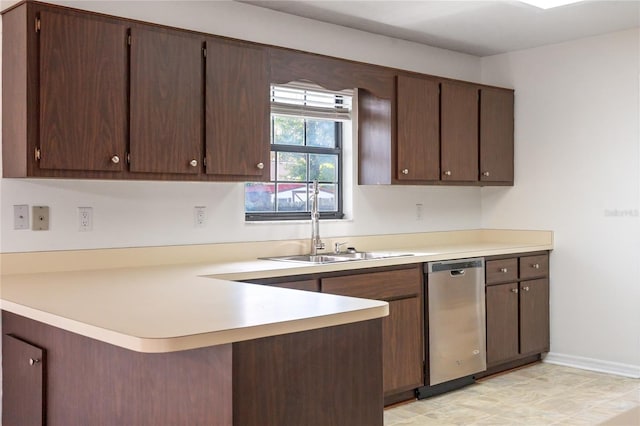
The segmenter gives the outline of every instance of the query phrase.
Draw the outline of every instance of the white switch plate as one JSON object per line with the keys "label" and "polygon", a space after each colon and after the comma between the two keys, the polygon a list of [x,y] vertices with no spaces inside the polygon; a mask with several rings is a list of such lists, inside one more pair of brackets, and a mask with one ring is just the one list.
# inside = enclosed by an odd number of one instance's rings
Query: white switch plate
{"label": "white switch plate", "polygon": [[32,217],[33,221],[32,226],[32,230],[40,230],[44,231],[49,230],[49,206],[32,206]]}
{"label": "white switch plate", "polygon": [[207,217],[206,206],[195,206],[194,209],[194,226],[197,228],[202,228],[206,227],[207,221]]}
{"label": "white switch plate", "polygon": [[14,205],[14,230],[25,230],[29,229],[29,205]]}
{"label": "white switch plate", "polygon": [[423,218],[423,204],[419,203],[417,203],[416,206],[416,219],[417,221],[421,221]]}
{"label": "white switch plate", "polygon": [[85,232],[92,231],[93,227],[93,211],[92,207],[78,207],[78,215],[79,223],[78,221],[79,226],[78,230],[81,232]]}

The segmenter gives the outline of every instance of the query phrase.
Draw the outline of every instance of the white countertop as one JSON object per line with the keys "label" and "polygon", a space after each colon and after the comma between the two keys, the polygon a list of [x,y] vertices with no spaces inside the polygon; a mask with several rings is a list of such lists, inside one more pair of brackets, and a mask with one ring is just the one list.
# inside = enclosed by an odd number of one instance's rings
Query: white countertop
{"label": "white countertop", "polygon": [[[118,268],[114,267],[90,270],[5,273],[4,265],[0,290],[2,309],[72,332],[139,352],[168,352],[222,344],[349,323],[388,316],[388,304],[384,302],[235,282],[252,279],[299,275],[416,263],[438,260],[549,250],[553,248],[553,241],[537,238],[490,242],[486,237],[481,241],[430,244],[425,240],[422,247],[414,246],[392,250],[399,253],[414,253],[414,256],[318,265],[253,259],[244,261],[204,262],[177,265]],[[18,263],[44,259],[42,254],[24,254]],[[82,256],[105,256],[99,250],[92,253],[81,252]]]}

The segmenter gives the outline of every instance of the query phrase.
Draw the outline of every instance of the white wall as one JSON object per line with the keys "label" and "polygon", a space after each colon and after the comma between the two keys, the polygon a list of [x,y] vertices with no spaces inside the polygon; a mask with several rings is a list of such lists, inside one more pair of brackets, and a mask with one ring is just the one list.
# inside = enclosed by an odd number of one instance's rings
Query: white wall
{"label": "white wall", "polygon": [[[279,224],[246,224],[243,215],[243,187],[241,183],[112,182],[106,181],[51,180],[19,180],[1,179],[0,184],[0,252],[13,252],[110,247],[146,246],[300,238],[310,235],[309,223]],[[475,57],[296,17],[240,3],[224,1],[204,2],[58,2],[63,4],[84,9],[259,42],[472,81],[480,80],[480,60]],[[358,187],[352,184],[356,172],[353,166],[350,174],[353,200],[348,210],[350,220],[322,223],[323,236],[361,235],[475,228],[480,226],[480,188],[386,187]],[[48,205],[51,210],[50,232],[13,231],[13,204]],[[76,208],[90,205],[94,210],[94,231],[86,233],[78,232]],[[197,205],[208,206],[209,224],[204,230],[193,227],[193,207]],[[417,203],[424,204],[424,219],[417,222],[415,212]],[[352,152],[348,157],[351,165],[355,164]],[[11,2],[3,2],[5,8]]]}
{"label": "white wall", "polygon": [[555,231],[555,248],[551,261],[551,355],[558,360],[593,367],[604,361],[600,368],[640,375],[640,253],[639,48],[639,31],[632,30],[481,59],[483,81],[490,84],[512,86],[516,89],[515,120],[515,186],[511,188],[483,188],[482,193],[482,224],[486,227],[549,229]]}

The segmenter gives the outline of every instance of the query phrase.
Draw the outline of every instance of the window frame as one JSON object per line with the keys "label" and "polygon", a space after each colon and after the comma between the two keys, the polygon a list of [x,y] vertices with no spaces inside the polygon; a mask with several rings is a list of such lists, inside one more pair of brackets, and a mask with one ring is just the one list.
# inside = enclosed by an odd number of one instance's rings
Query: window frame
{"label": "window frame", "polygon": [[[336,185],[338,194],[337,199],[337,211],[320,211],[320,219],[343,219],[345,215],[343,209],[344,204],[343,199],[343,130],[343,123],[338,120],[333,120],[335,127],[335,148],[329,148],[301,145],[273,144],[274,127],[272,124],[270,133],[270,152],[275,153],[276,157],[275,163],[277,168],[277,152],[285,152],[311,154],[327,154],[336,155],[338,164],[337,177],[337,182],[332,182],[318,181],[319,185],[327,184]],[[276,211],[270,212],[245,212],[245,221],[249,222],[272,221],[280,221],[311,220],[311,215],[309,211],[300,211],[294,212],[288,211],[280,212]],[[277,177],[277,170],[271,172],[276,178],[268,182],[276,185],[279,183],[296,183],[307,184],[307,188],[314,181],[279,181]],[[315,118],[300,115],[305,121],[305,126],[304,137],[306,141],[307,120]],[[272,123],[274,118],[277,113],[272,113],[270,117]],[[307,162],[307,171],[308,173],[309,162]]]}

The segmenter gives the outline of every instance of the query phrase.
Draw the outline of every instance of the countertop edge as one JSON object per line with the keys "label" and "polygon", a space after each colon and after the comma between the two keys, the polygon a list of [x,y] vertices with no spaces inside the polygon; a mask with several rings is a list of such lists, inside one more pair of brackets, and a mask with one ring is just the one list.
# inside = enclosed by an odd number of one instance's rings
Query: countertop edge
{"label": "countertop edge", "polygon": [[63,330],[137,352],[146,353],[161,353],[174,352],[228,344],[243,341],[279,335],[300,332],[381,318],[389,314],[388,302],[371,301],[373,306],[367,308],[320,316],[287,321],[199,334],[176,337],[158,338],[148,338],[128,335],[53,314],[6,300],[1,300],[0,305],[1,309]]}

